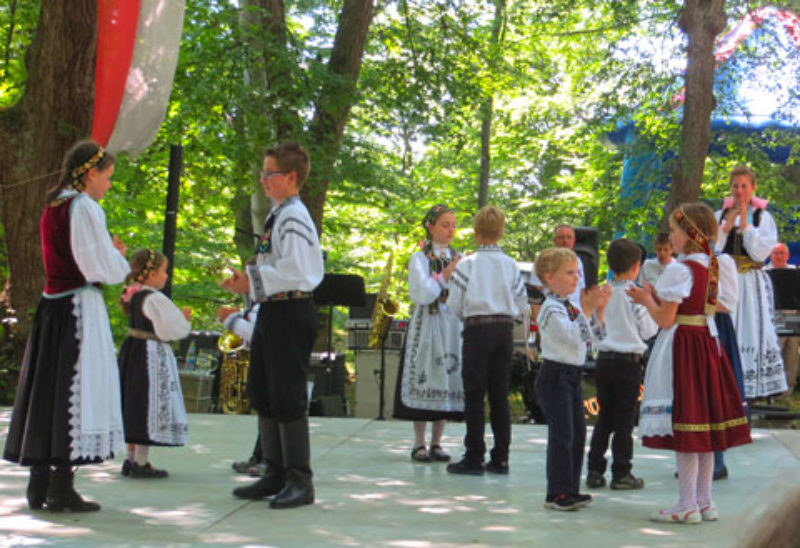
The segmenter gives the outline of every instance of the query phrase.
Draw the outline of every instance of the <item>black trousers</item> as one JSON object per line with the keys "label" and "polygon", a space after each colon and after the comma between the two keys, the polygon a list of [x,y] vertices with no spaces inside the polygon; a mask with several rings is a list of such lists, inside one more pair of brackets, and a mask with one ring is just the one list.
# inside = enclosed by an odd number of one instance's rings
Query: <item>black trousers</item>
{"label": "black trousers", "polygon": [[463,332],[462,357],[462,377],[464,390],[466,431],[465,442],[466,453],[465,460],[470,464],[483,464],[486,447],[484,440],[485,423],[484,399],[488,392],[491,426],[494,438],[494,446],[490,454],[491,461],[507,464],[511,439],[510,412],[508,400],[513,350],[513,326],[510,322],[478,325],[465,325]]}
{"label": "black trousers", "polygon": [[315,311],[312,299],[303,299],[267,302],[262,303],[259,309],[251,344],[251,358],[248,381],[248,392],[252,406],[260,415],[276,419],[280,422],[288,422],[306,416],[308,404],[307,385],[310,357],[317,330]]}
{"label": "black trousers", "polygon": [[601,353],[598,359],[595,374],[598,401],[600,409],[591,439],[588,460],[588,469],[603,474],[608,464],[605,455],[609,445],[609,440],[613,433],[611,445],[612,455],[612,475],[614,479],[619,479],[630,473],[632,467],[633,447],[632,432],[636,421],[637,411],[637,403],[642,376],[642,363],[640,357],[632,354],[617,354],[605,355]]}
{"label": "black trousers", "polygon": [[546,462],[547,486],[547,495],[575,494],[579,493],[579,488],[586,434],[581,383],[583,367],[544,359],[535,385],[547,421],[548,431]]}

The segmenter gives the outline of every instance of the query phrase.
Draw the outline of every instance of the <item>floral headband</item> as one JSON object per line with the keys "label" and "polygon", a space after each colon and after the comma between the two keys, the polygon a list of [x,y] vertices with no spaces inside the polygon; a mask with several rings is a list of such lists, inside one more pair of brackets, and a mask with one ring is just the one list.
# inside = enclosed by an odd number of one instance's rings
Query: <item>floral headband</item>
{"label": "floral headband", "polygon": [[101,146],[99,146],[97,152],[86,161],[86,162],[72,170],[70,176],[73,182],[72,185],[82,191],[85,185],[79,178],[92,168],[97,166],[105,155],[106,153],[105,149]]}
{"label": "floral headband", "polygon": [[438,204],[429,209],[425,215],[422,220],[422,225],[427,229],[428,226],[434,224],[439,217],[445,213],[454,211],[447,206],[442,204]]}
{"label": "floral headband", "polygon": [[682,205],[673,213],[673,217],[680,228],[686,233],[690,240],[699,245],[710,258],[710,263],[705,308],[706,315],[715,314],[717,303],[719,280],[718,263],[715,253],[711,248],[711,244],[709,239],[686,214]]}
{"label": "floral headband", "polygon": [[138,282],[144,282],[152,271],[153,271],[155,266],[156,252],[151,249],[147,249],[148,256],[144,266],[135,279]]}

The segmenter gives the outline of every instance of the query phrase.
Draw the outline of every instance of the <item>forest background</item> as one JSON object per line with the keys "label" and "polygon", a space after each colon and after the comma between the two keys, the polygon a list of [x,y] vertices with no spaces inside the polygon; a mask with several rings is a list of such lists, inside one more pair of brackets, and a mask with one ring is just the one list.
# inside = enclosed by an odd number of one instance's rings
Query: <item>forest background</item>
{"label": "forest background", "polygon": [[[194,308],[194,329],[218,329],[214,312],[220,304],[238,304],[217,287],[229,266],[239,266],[253,251],[251,200],[255,195],[256,218],[266,210],[257,179],[266,145],[289,138],[309,144],[315,169],[304,196],[320,229],[327,272],[362,274],[370,291],[378,290],[391,251],[395,262],[391,291],[407,313],[406,263],[425,235],[419,221],[431,205],[444,202],[457,211],[459,229],[454,246],[460,250],[473,250],[471,219],[481,203],[496,204],[508,214],[503,249],[518,261],[531,261],[539,250],[551,245],[554,226],[560,223],[595,227],[600,234],[601,277],[605,270],[602,251],[614,236],[629,235],[643,241],[655,234],[669,190],[665,187],[623,194],[619,186],[626,149],[609,144],[608,132],[634,120],[644,142],[666,158],[682,148],[682,119],[672,100],[684,86],[688,39],[680,23],[681,12],[693,1],[563,0],[400,0],[392,1],[320,0],[194,0],[187,2],[179,61],[166,118],[156,141],[138,158],[118,157],[112,189],[103,201],[110,230],[133,248],[161,248],[170,144],[184,145],[172,297],[177,304]],[[790,146],[797,160],[798,135],[767,133],[759,136],[728,136],[701,166],[700,197],[718,200],[727,193],[727,173],[734,164],[749,163],[759,175],[758,193],[789,212],[800,204],[798,165],[772,165],[760,146],[765,142]],[[24,55],[41,31],[40,1],[10,0],[0,7],[0,118],[3,149],[17,146],[7,118],[24,97],[29,74]],[[35,304],[15,311],[6,297],[0,352],[0,404],[13,398],[21,341]],[[733,0],[704,3],[723,7],[728,29],[765,2]],[[7,202],[0,235],[0,285],[9,279],[9,206]],[[126,323],[117,304],[119,286],[105,289],[116,339],[121,342]],[[782,54],[751,50],[754,62],[779,67]],[[339,351],[347,310],[335,310]],[[781,220],[781,237],[797,241],[796,229]],[[799,106],[796,74],[787,93]],[[798,12],[798,1],[768,3]],[[24,183],[11,177],[4,185]],[[49,93],[60,93],[57,81]]]}

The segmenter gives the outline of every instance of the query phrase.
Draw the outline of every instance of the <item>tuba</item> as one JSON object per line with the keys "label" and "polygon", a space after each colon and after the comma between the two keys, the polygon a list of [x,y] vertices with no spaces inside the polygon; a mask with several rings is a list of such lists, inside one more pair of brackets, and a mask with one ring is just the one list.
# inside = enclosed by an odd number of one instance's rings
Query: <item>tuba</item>
{"label": "tuba", "polygon": [[369,338],[369,348],[379,348],[386,336],[393,316],[397,313],[398,309],[397,303],[391,300],[388,291],[391,280],[393,262],[394,254],[394,250],[392,250],[387,261],[382,282],[378,293],[376,299],[371,319],[371,328]]}
{"label": "tuba", "polygon": [[220,368],[219,397],[219,407],[222,412],[228,414],[242,414],[248,412],[249,404],[247,396],[247,381],[250,359],[249,352],[242,337],[227,330],[218,339],[218,347],[222,354],[222,364]]}

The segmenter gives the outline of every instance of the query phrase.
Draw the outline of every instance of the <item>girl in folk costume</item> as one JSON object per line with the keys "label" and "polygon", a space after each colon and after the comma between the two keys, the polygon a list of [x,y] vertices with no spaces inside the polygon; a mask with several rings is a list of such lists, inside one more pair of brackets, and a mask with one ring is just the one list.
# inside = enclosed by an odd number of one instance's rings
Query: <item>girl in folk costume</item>
{"label": "girl in folk costume", "polygon": [[114,451],[123,448],[123,435],[118,374],[112,335],[100,285],[121,283],[129,271],[124,244],[108,234],[104,212],[98,203],[110,188],[114,165],[113,157],[93,141],[78,142],[66,155],[60,183],[46,197],[46,206],[41,219],[41,238],[46,280],[43,295],[36,312],[23,362],[4,454],[5,459],[31,467],[26,499],[31,509],[41,509],[45,503],[50,511],[96,511],[101,505],[83,499],[75,490],[72,466],[100,462],[113,457]]}
{"label": "girl in folk costume", "polygon": [[739,297],[736,309],[731,311],[740,350],[744,381],[745,397],[749,399],[764,397],[787,391],[787,386],[780,348],[774,323],[772,280],[762,268],[764,262],[778,241],[778,231],[774,220],[766,209],[767,201],[754,196],[756,181],[755,173],[745,165],[733,169],[730,177],[731,195],[724,200],[723,209],[717,212],[717,219],[720,224],[716,247],[718,251],[732,255],[738,267],[738,287]]}
{"label": "girl in folk costume", "polygon": [[135,251],[131,259],[131,272],[127,279],[135,283],[126,288],[121,299],[123,309],[130,317],[128,336],[122,344],[119,362],[127,455],[121,473],[134,478],[162,478],[168,475],[167,471],[154,468],[148,461],[149,446],[153,445],[168,446],[181,446],[187,442],[187,419],[181,391],[177,362],[169,342],[185,338],[190,332],[191,309],[179,310],[168,297],[159,291],[166,285],[168,260],[162,253],[147,249]]}
{"label": "girl in folk costume", "polygon": [[[737,385],[739,396],[747,414],[747,402],[744,394],[743,375],[739,347],[731,315],[736,309],[739,296],[738,289],[738,279],[735,261],[730,255],[717,253],[717,257],[719,272],[718,300],[716,313],[714,318],[720,344],[728,360]],[[724,479],[728,477],[728,472],[723,451],[715,451],[713,480]]]}
{"label": "girl in folk costume", "polygon": [[713,452],[750,442],[750,431],[734,377],[726,355],[719,349],[713,317],[717,306],[718,268],[717,260],[711,248],[717,229],[713,213],[704,203],[690,203],[681,206],[670,215],[670,240],[675,250],[681,254],[678,260],[668,265],[655,286],[629,288],[628,294],[634,301],[645,306],[661,328],[647,365],[639,425],[639,433],[646,447],[675,450],[677,454],[680,497],[677,506],[654,513],[650,519],[661,522],[696,523],[717,520],[717,510],[712,501]]}
{"label": "girl in folk costume", "polygon": [[[443,205],[436,205],[429,210],[422,221],[427,237],[420,250],[412,255],[409,264],[409,294],[413,304],[396,390],[394,417],[414,421],[415,443],[410,457],[417,462],[450,461],[450,456],[443,451],[440,444],[446,419],[459,419],[463,418],[464,402],[461,375],[461,322],[446,306],[449,279],[460,257],[450,245],[455,235],[456,221],[454,211]],[[426,449],[425,440],[426,421],[433,421],[430,447]]]}

